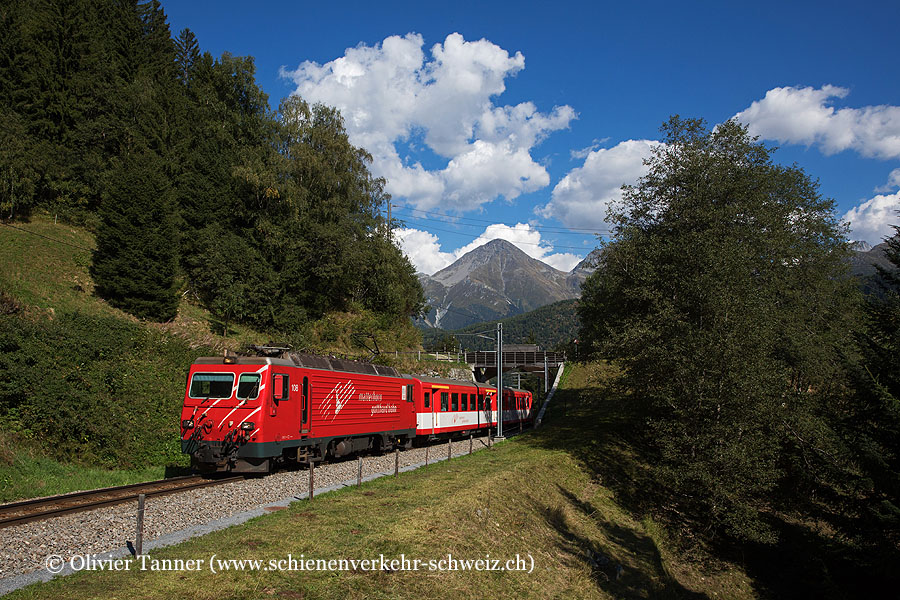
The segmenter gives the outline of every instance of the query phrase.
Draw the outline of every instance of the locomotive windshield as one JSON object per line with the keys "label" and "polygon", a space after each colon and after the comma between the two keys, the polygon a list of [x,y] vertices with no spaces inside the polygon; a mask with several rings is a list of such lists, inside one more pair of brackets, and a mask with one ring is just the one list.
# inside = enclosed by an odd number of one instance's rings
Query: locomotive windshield
{"label": "locomotive windshield", "polygon": [[259,394],[259,389],[261,378],[260,374],[256,373],[245,373],[240,375],[237,392],[237,399],[256,399]]}
{"label": "locomotive windshield", "polygon": [[234,378],[234,374],[228,373],[195,373],[192,377],[189,396],[196,399],[205,398],[230,398],[232,393]]}

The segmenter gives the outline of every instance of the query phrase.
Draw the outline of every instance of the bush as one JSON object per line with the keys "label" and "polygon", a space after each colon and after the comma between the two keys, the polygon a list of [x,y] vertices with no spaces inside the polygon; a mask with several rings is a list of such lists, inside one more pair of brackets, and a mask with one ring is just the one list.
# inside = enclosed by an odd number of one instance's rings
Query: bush
{"label": "bush", "polygon": [[186,342],[115,318],[87,316],[79,313],[65,313],[52,320],[32,321],[7,315],[0,316],[0,421],[3,427],[40,442],[51,455],[64,460],[123,468],[176,463],[181,460],[178,420],[178,411],[183,397],[186,369],[197,356],[208,353],[206,349],[190,349]]}

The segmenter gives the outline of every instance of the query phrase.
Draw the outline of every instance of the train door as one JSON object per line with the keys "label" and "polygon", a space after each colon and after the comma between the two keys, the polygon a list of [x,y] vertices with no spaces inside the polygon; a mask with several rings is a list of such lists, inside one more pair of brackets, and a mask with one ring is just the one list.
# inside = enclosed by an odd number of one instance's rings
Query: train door
{"label": "train door", "polygon": [[308,376],[303,376],[300,386],[300,433],[303,435],[309,434],[311,425],[310,420],[311,415],[310,408],[310,392],[311,394],[310,384]]}
{"label": "train door", "polygon": [[297,435],[291,424],[296,423],[300,416],[300,408],[298,398],[300,390],[300,383],[285,373],[272,373],[272,402],[270,408],[270,416],[277,417],[272,421],[276,424],[275,439],[296,439]]}
{"label": "train door", "polygon": [[[448,406],[449,386],[440,385],[442,386],[434,385],[432,388],[432,434],[434,430],[440,427],[440,418],[439,413],[448,411]],[[438,399],[440,397],[440,404],[439,406]]]}
{"label": "train door", "polygon": [[438,400],[440,393],[440,389],[435,387],[432,391],[432,402],[431,419],[432,435],[434,431],[438,426]]}

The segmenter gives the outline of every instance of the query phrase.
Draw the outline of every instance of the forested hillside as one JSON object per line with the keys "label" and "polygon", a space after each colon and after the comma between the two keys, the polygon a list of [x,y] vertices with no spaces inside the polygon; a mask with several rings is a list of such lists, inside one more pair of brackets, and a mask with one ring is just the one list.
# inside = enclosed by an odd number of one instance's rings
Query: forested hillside
{"label": "forested hillside", "polygon": [[[557,349],[568,349],[573,350],[572,346],[578,334],[579,324],[576,311],[578,303],[577,298],[553,303],[523,314],[500,320],[503,325],[504,343],[515,344],[537,344],[548,350]],[[429,328],[423,330],[424,347],[442,350],[450,350],[460,347],[470,350],[496,350],[495,342],[472,335],[476,333],[496,331],[496,321],[475,324],[455,330],[448,330]]]}
{"label": "forested hillside", "polygon": [[360,307],[400,320],[419,313],[424,299],[412,267],[388,236],[384,182],[369,173],[370,154],[350,144],[338,111],[289,97],[274,112],[254,79],[254,58],[204,53],[191,30],[183,30],[173,38],[159,2],[69,0],[12,1],[0,8],[0,209],[4,218],[16,221],[42,210],[85,223],[97,233],[91,268],[97,293],[111,304],[147,320],[166,321],[174,318],[180,294],[188,294],[225,322],[241,322],[283,333],[329,311]]}

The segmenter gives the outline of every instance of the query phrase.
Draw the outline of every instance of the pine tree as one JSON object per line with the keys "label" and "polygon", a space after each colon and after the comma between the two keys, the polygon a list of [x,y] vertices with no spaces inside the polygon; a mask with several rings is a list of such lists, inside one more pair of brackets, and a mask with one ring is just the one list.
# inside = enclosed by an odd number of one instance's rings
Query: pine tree
{"label": "pine tree", "polygon": [[175,281],[177,269],[176,232],[174,226],[174,204],[171,190],[162,159],[152,151],[145,150],[125,154],[117,170],[110,175],[107,195],[101,205],[99,212],[101,223],[98,231],[91,269],[97,294],[113,305],[141,318],[157,321],[169,321],[177,314],[178,298]]}
{"label": "pine tree", "polygon": [[180,33],[178,37],[175,41],[177,78],[180,84],[186,87],[190,86],[193,77],[195,66],[198,62],[200,58],[199,44],[194,33],[189,29],[185,28]]}

